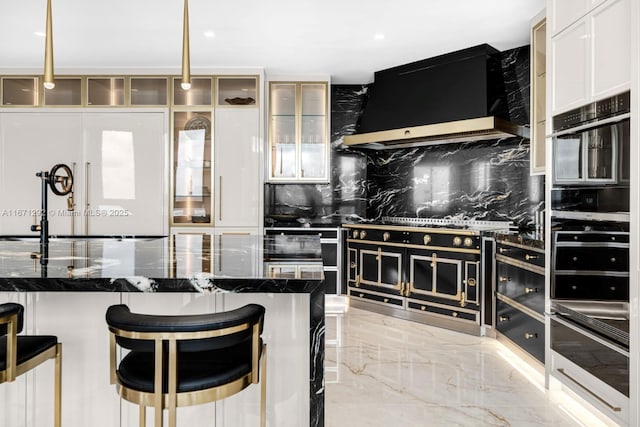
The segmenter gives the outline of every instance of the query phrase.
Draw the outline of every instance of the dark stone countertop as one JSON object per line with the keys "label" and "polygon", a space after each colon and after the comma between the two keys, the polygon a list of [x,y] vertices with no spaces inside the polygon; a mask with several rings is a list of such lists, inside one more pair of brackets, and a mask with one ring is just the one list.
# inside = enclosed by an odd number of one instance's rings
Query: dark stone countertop
{"label": "dark stone countertop", "polygon": [[492,237],[499,243],[502,242],[519,244],[520,245],[544,251],[545,247],[544,236],[538,233],[532,232],[519,232],[515,233],[494,233]]}
{"label": "dark stone countertop", "polygon": [[[32,255],[41,251],[38,238],[0,236],[0,291],[99,291],[122,292],[258,292],[281,293],[312,293],[323,287],[322,259],[297,259],[301,246],[308,252],[321,253],[319,236],[295,236],[283,243],[269,236],[231,235],[184,235],[167,237],[94,237],[50,238],[46,265]],[[277,263],[269,262],[275,254],[278,259]],[[302,263],[306,274],[299,273]]]}

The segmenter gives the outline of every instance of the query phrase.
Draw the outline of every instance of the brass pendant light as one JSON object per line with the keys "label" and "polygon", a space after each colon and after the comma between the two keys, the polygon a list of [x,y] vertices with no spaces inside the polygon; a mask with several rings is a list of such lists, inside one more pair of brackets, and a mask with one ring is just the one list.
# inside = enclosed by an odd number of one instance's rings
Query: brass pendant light
{"label": "brass pendant light", "polygon": [[53,66],[53,47],[52,24],[51,0],[47,0],[46,21],[45,55],[44,64],[44,78],[43,85],[45,89],[53,89],[55,86]]}
{"label": "brass pendant light", "polygon": [[183,32],[182,62],[182,73],[181,86],[183,90],[189,90],[191,87],[190,62],[189,34],[189,23],[188,4],[188,0],[184,0]]}

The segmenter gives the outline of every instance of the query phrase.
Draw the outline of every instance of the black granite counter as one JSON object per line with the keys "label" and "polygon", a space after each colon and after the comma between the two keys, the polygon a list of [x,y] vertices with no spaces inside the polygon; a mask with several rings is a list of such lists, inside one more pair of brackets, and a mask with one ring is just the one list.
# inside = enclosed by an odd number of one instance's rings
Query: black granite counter
{"label": "black granite counter", "polygon": [[[321,250],[319,236],[297,236],[284,246],[277,240],[269,236],[185,234],[158,238],[81,238],[53,238],[49,241],[47,259],[38,256],[41,250],[38,238],[0,237],[0,292],[129,292],[290,293],[309,293],[310,329],[309,333],[310,363],[310,426],[324,426],[324,279],[321,259],[313,260],[295,260],[300,248]],[[277,254],[278,262],[269,262],[273,254]],[[291,255],[292,260],[287,260],[287,254]]]}

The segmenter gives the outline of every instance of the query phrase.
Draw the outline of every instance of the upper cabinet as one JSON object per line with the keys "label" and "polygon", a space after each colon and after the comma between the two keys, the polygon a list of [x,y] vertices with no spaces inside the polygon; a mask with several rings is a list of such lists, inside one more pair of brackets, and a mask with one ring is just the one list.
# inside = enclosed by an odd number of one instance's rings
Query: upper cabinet
{"label": "upper cabinet", "polygon": [[531,95],[530,100],[531,104],[530,113],[531,117],[530,124],[531,137],[530,170],[531,175],[545,173],[546,111],[546,18],[543,14],[538,16],[532,21],[531,36],[530,62],[531,66]]}
{"label": "upper cabinet", "polygon": [[269,90],[269,180],[273,182],[285,181],[314,182],[328,182],[329,127],[328,94],[328,82],[270,82]]}
{"label": "upper cabinet", "polygon": [[552,0],[551,26],[554,30],[551,39],[550,53],[551,57],[550,69],[551,77],[551,111],[552,115],[628,90],[630,85],[630,0],[583,1],[573,0],[567,3],[586,3],[586,11],[579,7],[572,8],[562,0]]}

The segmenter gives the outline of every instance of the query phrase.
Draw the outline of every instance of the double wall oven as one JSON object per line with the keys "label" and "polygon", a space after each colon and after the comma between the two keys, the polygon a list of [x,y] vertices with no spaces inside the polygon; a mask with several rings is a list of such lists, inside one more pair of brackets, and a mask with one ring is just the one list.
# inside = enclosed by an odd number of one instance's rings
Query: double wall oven
{"label": "double wall oven", "polygon": [[630,169],[629,93],[621,94],[554,117],[553,150],[553,185],[551,191],[551,246],[550,363],[546,365],[548,372],[614,419],[624,424],[628,423],[629,399],[629,182]]}

